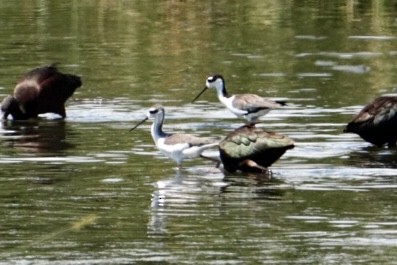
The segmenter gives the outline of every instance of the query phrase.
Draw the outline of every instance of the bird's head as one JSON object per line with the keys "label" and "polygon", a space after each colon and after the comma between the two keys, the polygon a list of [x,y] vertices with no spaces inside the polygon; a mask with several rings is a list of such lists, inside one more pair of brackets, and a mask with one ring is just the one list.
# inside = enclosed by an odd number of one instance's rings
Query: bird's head
{"label": "bird's head", "polygon": [[12,114],[13,119],[22,119],[24,116],[25,115],[20,108],[18,101],[12,96],[10,95],[3,99],[3,100],[1,103],[1,110],[3,113],[3,119],[7,119],[8,115]]}
{"label": "bird's head", "polygon": [[212,89],[216,89],[218,94],[226,95],[227,94],[225,86],[225,82],[223,76],[218,74],[216,74],[208,77],[206,81],[206,85],[202,91],[192,100],[192,103],[198,99],[208,88]]}
{"label": "bird's head", "polygon": [[157,104],[153,106],[148,110],[146,117],[137,124],[131,129],[129,130],[131,131],[138,127],[139,125],[143,124],[146,120],[151,119],[156,119],[156,117],[160,117],[161,119],[161,116],[164,117],[164,111],[165,113],[164,107],[158,104]]}

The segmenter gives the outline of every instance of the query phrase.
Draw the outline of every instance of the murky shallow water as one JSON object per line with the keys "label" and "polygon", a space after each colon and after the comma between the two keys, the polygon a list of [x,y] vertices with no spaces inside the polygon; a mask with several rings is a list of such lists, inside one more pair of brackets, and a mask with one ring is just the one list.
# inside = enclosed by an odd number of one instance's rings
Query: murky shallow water
{"label": "murky shallow water", "polygon": [[[176,169],[173,161],[166,159],[153,147],[149,133],[149,124],[134,132],[127,131],[145,113],[120,106],[132,106],[127,102],[121,103],[118,110],[113,109],[113,104],[102,103],[97,107],[103,115],[98,122],[84,109],[94,109],[91,102],[70,105],[69,118],[64,122],[43,120],[38,122],[11,123],[2,126],[3,152],[14,151],[14,156],[2,156],[3,175],[2,179],[3,217],[2,242],[4,259],[18,263],[92,263],[96,264],[141,262],[200,263],[245,263],[255,260],[263,262],[292,261],[299,263],[316,263],[371,262],[393,260],[396,240],[397,223],[394,204],[397,172],[394,166],[395,150],[373,148],[353,135],[340,134],[342,124],[323,122],[341,116],[348,118],[355,108],[327,109],[292,107],[269,114],[263,127],[288,134],[298,144],[272,167],[272,180],[262,176],[242,174],[225,175],[207,161],[188,161],[182,170]],[[213,121],[196,117],[191,105],[169,108],[179,115],[169,115],[165,127],[169,130],[221,135],[240,123],[221,108],[213,111]],[[294,117],[314,119],[312,123],[293,122]]]}
{"label": "murky shallow water", "polygon": [[[395,83],[396,10],[385,2],[381,11],[356,0],[319,7],[312,3],[268,3],[264,9],[261,1],[220,6],[215,3],[172,2],[143,4],[113,1],[64,3],[56,1],[33,1],[31,5],[10,4],[2,6],[0,20],[3,31],[0,43],[2,50],[1,94],[8,94],[20,74],[32,67],[55,60],[60,61],[62,70],[82,75],[84,84],[68,104],[66,121],[46,120],[2,123],[0,129],[0,196],[1,200],[0,245],[0,264],[165,264],[244,264],[248,263],[345,264],[394,264],[397,244],[396,193],[396,150],[374,148],[354,135],[341,133],[344,126],[363,104],[383,93],[392,93]],[[273,165],[271,178],[249,174],[225,174],[208,161],[186,161],[182,170],[176,169],[174,162],[163,157],[154,147],[149,131],[150,122],[133,131],[129,131],[145,114],[148,107],[155,103],[166,105],[166,131],[179,131],[221,137],[242,124],[218,103],[215,94],[209,91],[195,104],[188,103],[203,86],[206,75],[214,71],[223,72],[231,92],[254,92],[265,96],[282,98],[290,102],[287,107],[272,112],[264,118],[263,127],[287,135],[296,141],[296,146]]]}

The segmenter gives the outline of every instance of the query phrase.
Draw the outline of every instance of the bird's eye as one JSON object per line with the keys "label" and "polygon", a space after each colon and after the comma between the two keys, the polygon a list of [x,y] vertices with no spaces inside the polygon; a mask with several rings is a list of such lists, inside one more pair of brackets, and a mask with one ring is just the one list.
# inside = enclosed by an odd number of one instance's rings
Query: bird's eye
{"label": "bird's eye", "polygon": [[216,78],[215,76],[211,76],[207,78],[207,81],[209,82],[213,82],[217,79]]}

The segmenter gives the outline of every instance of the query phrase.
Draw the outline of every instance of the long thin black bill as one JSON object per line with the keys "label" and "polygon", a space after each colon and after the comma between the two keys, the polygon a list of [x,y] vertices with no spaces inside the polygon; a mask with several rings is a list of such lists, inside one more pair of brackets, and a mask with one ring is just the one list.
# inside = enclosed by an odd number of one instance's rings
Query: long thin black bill
{"label": "long thin black bill", "polygon": [[147,116],[146,118],[145,118],[132,128],[131,127],[130,132],[137,128],[138,126],[145,122],[148,118]]}
{"label": "long thin black bill", "polygon": [[204,87],[204,89],[190,102],[193,103],[195,101],[206,91],[207,87]]}

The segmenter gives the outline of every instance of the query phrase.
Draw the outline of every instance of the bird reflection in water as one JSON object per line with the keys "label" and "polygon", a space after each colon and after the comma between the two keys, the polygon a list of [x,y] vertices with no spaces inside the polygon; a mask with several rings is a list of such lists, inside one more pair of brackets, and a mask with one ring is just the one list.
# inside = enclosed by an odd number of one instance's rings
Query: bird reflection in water
{"label": "bird reflection in water", "polygon": [[246,195],[251,194],[253,199],[276,200],[280,200],[288,191],[294,188],[287,184],[278,178],[273,176],[272,170],[268,170],[268,173],[264,174],[264,173],[259,174],[257,173],[238,173],[230,174],[225,176],[224,181],[229,184],[223,189],[223,193],[228,194],[232,194],[232,197],[240,196],[242,194]]}
{"label": "bird reflection in water", "polygon": [[14,147],[27,153],[32,152],[43,155],[57,153],[63,150],[73,147],[73,145],[66,141],[66,135],[70,133],[65,121],[61,120],[32,120],[20,121],[6,120],[1,122],[1,129],[0,131],[3,144]]}
{"label": "bird reflection in water", "polygon": [[354,165],[361,168],[397,168],[397,159],[396,161],[397,150],[394,148],[385,149],[374,146],[367,146],[359,150],[349,153],[348,159],[344,160],[346,165],[349,166]]}
{"label": "bird reflection in water", "polygon": [[191,209],[196,204],[201,201],[205,196],[214,196],[214,194],[220,194],[223,188],[229,184],[223,181],[224,175],[217,169],[213,167],[210,168],[206,167],[194,167],[187,169],[178,169],[173,177],[166,178],[158,181],[153,184],[155,188],[152,194],[150,209],[150,219],[148,225],[149,230],[153,234],[162,234],[167,233],[167,218],[170,216],[186,216],[192,214]]}
{"label": "bird reflection in water", "polygon": [[169,230],[168,219],[177,216],[181,217],[185,216],[196,215],[191,210],[195,205],[207,200],[207,198],[215,196],[219,197],[218,204],[212,204],[207,207],[223,207],[227,206],[228,202],[234,203],[237,198],[249,199],[280,200],[291,187],[286,186],[284,182],[276,178],[268,179],[264,178],[262,174],[244,173],[237,173],[225,175],[218,169],[212,168],[190,168],[186,170],[177,170],[175,176],[157,181],[153,184],[154,190],[151,197],[150,210],[150,218],[148,222],[148,230],[150,235],[154,236],[168,234]]}
{"label": "bird reflection in water", "polygon": [[181,170],[178,169],[176,174],[174,177],[164,180],[160,180],[154,183],[155,189],[152,194],[150,210],[150,219],[148,225],[148,230],[152,234],[167,234],[167,215],[166,204],[168,196],[172,197],[172,194],[175,193],[181,192],[184,190],[182,178],[181,174]]}

